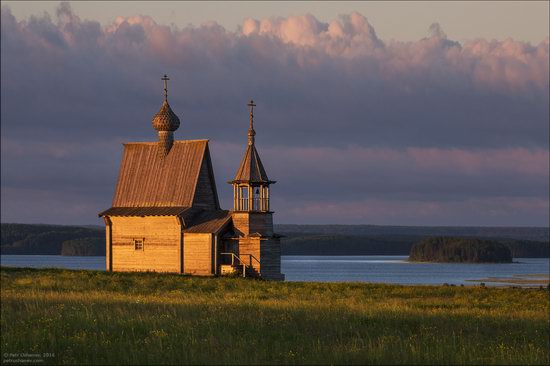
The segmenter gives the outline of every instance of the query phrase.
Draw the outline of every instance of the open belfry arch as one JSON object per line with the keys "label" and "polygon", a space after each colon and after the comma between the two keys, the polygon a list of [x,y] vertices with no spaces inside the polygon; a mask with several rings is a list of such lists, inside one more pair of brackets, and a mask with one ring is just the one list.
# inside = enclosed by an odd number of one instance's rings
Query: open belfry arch
{"label": "open belfry arch", "polygon": [[269,180],[255,146],[254,113],[255,102],[250,101],[250,125],[248,131],[248,145],[234,179],[228,183],[233,185],[234,199],[233,211],[220,209],[208,140],[174,140],[174,133],[180,126],[180,119],[173,111],[168,101],[168,77],[164,74],[164,100],[159,112],[153,116],[152,125],[157,132],[158,138],[156,142],[126,142],[111,208],[99,213],[106,223],[106,270],[111,271],[151,271],[201,275],[214,275],[238,272],[244,275],[276,280],[285,279],[280,270],[280,236],[274,234],[269,187],[274,181]]}

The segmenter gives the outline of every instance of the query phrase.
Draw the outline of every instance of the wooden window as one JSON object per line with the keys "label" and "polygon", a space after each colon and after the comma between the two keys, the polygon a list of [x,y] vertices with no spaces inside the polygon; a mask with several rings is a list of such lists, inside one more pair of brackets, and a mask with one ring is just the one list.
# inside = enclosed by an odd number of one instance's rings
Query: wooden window
{"label": "wooden window", "polygon": [[143,250],[144,248],[144,246],[143,239],[135,239],[133,240],[134,244],[134,249],[137,250]]}
{"label": "wooden window", "polygon": [[240,189],[240,195],[241,205],[240,210],[243,211],[249,211],[249,187],[247,186],[241,186]]}
{"label": "wooden window", "polygon": [[260,205],[260,197],[261,199],[260,188],[258,187],[253,187],[252,192],[252,209],[253,211],[257,211],[261,210]]}

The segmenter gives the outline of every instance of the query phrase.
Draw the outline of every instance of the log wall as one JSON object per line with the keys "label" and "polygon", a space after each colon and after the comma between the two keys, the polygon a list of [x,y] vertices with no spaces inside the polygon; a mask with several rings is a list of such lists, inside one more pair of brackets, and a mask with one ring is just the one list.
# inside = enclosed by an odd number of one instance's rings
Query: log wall
{"label": "log wall", "polygon": [[[181,227],[176,217],[164,216],[150,216],[146,217],[111,217],[112,225],[112,271],[142,271],[175,272],[179,273],[181,269],[180,254]],[[134,246],[134,239],[143,239],[143,250],[136,250]]]}
{"label": "log wall", "polygon": [[184,243],[184,273],[196,275],[213,275],[213,239],[212,234],[202,233],[184,233],[183,239]]}
{"label": "log wall", "polygon": [[233,212],[232,215],[233,224],[235,229],[238,234],[246,236],[251,234],[258,233],[267,236],[273,235],[273,219],[271,213],[240,212]]}
{"label": "log wall", "polygon": [[[252,265],[255,271],[262,275],[260,277],[267,279],[280,280],[284,279],[284,275],[281,274],[281,250],[280,239],[276,238],[268,238],[270,239],[255,237],[246,237],[238,240],[238,251],[237,255],[248,265]],[[259,261],[254,260],[253,258],[250,264],[250,254]]]}
{"label": "log wall", "polygon": [[218,209],[217,204],[216,192],[214,187],[214,183],[211,178],[209,172],[208,166],[207,155],[203,160],[200,170],[194,198],[193,203],[193,207],[203,208],[209,210],[214,210]]}
{"label": "log wall", "polygon": [[[239,245],[238,254],[241,259],[248,265],[251,263],[247,262],[251,259],[248,255],[254,256],[258,261],[252,260],[252,266],[259,274],[261,271],[261,261],[260,242],[260,238],[244,238],[239,240]],[[260,263],[257,262],[260,261]]]}
{"label": "log wall", "polygon": [[261,241],[261,273],[262,277],[266,279],[279,280],[283,280],[284,276],[281,272],[281,250],[280,239],[276,238],[269,238],[271,239]]}

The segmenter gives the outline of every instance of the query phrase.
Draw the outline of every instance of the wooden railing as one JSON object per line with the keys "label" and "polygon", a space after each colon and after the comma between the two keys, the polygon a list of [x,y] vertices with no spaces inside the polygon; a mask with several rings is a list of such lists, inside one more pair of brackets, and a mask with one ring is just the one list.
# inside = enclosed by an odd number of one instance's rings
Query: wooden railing
{"label": "wooden railing", "polygon": [[238,256],[233,253],[220,253],[220,255],[224,255],[232,257],[231,258],[231,266],[235,267],[235,261],[238,261],[239,263],[238,265],[242,266],[243,277],[246,277],[246,265]]}
{"label": "wooden railing", "polygon": [[254,270],[253,263],[252,265],[253,260],[258,263],[259,266],[260,262],[256,257],[251,254],[244,254],[240,256],[248,256],[249,258],[249,264],[244,263],[242,259],[240,257],[233,253],[229,252],[230,253],[220,253],[220,255],[230,256],[231,260],[231,266],[233,266],[234,267],[236,262],[238,262],[237,265],[242,267],[243,277],[246,277],[246,270],[247,266],[250,267],[250,271]]}
{"label": "wooden railing", "polygon": [[269,198],[261,198],[257,197],[259,198],[240,198],[240,200],[238,210],[241,211],[269,211]]}
{"label": "wooden railing", "polygon": [[243,254],[240,256],[248,256],[249,258],[249,265],[252,269],[253,267],[252,261],[254,260],[259,265],[260,265],[260,261],[254,256],[251,254]]}

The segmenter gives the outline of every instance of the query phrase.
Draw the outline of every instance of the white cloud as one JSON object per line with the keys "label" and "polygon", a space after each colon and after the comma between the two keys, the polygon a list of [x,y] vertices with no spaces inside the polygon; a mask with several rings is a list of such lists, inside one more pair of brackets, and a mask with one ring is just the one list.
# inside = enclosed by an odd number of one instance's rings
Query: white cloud
{"label": "white cloud", "polygon": [[[506,212],[505,197],[516,200],[529,195],[537,202],[548,200],[549,37],[534,45],[509,39],[498,41],[480,39],[459,43],[447,38],[440,25],[431,25],[427,37],[414,42],[382,42],[365,16],[354,12],[325,23],[310,15],[245,20],[239,31],[231,32],[214,22],[181,28],[159,24],[149,16],[118,17],[107,26],[80,18],[64,3],[54,15],[17,20],[5,6],[1,10],[2,86],[2,179],[7,207],[21,206],[21,214],[48,210],[32,210],[33,200],[25,201],[26,192],[14,193],[19,185],[58,197],[67,186],[79,187],[80,192],[99,192],[97,197],[79,196],[85,202],[102,200],[107,207],[116,172],[121,140],[154,140],[150,119],[160,106],[162,87],[158,77],[167,72],[171,77],[169,101],[183,122],[175,138],[212,138],[214,166],[222,173],[219,183],[235,172],[246,137],[247,119],[246,103],[251,97],[257,100],[257,141],[269,173],[280,182],[274,189],[280,200],[316,207],[338,204],[326,199],[338,192],[347,201],[363,195],[376,195],[379,201],[399,196],[404,201],[434,202],[426,208],[426,222],[446,212],[449,220],[465,220],[468,209],[429,211],[446,200],[474,200],[483,213],[483,196],[491,200],[492,211],[500,204]],[[529,220],[539,222],[549,217],[531,205],[522,211]],[[337,174],[359,177],[332,192]],[[281,216],[301,209],[283,205]],[[80,177],[76,176],[83,166],[88,170]],[[76,193],[67,205],[78,201]],[[531,217],[524,213],[533,208]]]}

